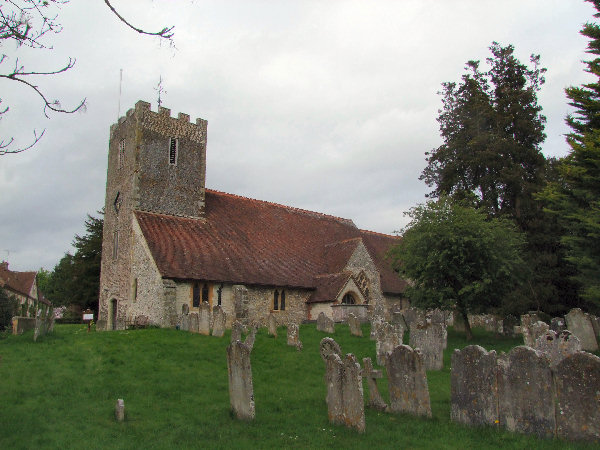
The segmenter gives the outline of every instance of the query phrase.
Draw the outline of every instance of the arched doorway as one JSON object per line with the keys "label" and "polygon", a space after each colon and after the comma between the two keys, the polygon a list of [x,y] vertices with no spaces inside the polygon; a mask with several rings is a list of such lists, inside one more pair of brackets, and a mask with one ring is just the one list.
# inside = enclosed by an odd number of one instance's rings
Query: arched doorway
{"label": "arched doorway", "polygon": [[111,330],[116,330],[117,328],[117,299],[112,299],[110,300],[109,305],[109,321],[110,319],[109,328]]}

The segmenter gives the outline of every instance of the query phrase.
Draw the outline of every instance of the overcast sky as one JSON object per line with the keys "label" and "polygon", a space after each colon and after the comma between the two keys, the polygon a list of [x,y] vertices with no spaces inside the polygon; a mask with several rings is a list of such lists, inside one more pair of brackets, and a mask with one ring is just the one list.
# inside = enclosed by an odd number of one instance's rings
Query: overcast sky
{"label": "overcast sky", "polygon": [[[47,39],[55,49],[32,52],[5,42],[1,50],[13,64],[16,55],[27,70],[57,70],[71,56],[78,61],[68,73],[36,80],[45,93],[68,107],[87,97],[87,112],[70,115],[52,114],[45,119],[39,99],[32,91],[7,80],[0,81],[0,96],[10,111],[0,122],[0,138],[14,137],[23,146],[32,138],[34,129],[47,131],[36,147],[22,154],[0,156],[0,259],[9,260],[11,270],[51,269],[71,247],[74,235],[84,233],[84,219],[104,205],[109,127],[141,98],[157,109],[156,87],[161,76],[165,90],[163,107],[208,120],[207,184],[209,188],[352,219],[359,228],[392,234],[408,222],[403,213],[424,200],[428,187],[417,179],[425,165],[425,153],[441,144],[436,118],[442,101],[438,93],[443,81],[458,81],[468,60],[488,58],[491,41],[514,45],[520,61],[527,62],[531,53],[539,54],[548,76],[538,98],[547,119],[545,156],[566,155],[564,118],[569,110],[563,88],[588,81],[582,65],[587,40],[578,34],[584,22],[593,20],[593,6],[581,0],[542,0],[288,1],[112,0],[113,5],[134,24],[149,30],[175,25],[175,50],[156,38],[142,37],[118,22],[101,0],[73,0],[58,12],[64,31]],[[119,70],[124,70],[119,97]]]}

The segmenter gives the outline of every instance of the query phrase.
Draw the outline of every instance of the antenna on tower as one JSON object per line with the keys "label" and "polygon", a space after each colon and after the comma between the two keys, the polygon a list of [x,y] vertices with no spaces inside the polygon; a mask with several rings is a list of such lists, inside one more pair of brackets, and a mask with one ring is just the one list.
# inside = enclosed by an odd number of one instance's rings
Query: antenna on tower
{"label": "antenna on tower", "polygon": [[158,96],[157,103],[159,107],[162,105],[162,94],[167,94],[167,91],[163,88],[162,81],[162,75],[160,75],[158,84],[157,85],[154,89],[158,94]]}
{"label": "antenna on tower", "polygon": [[117,123],[120,117],[121,96],[122,90],[122,83],[123,73],[123,69],[120,69],[119,84],[119,91],[118,102],[118,106]]}

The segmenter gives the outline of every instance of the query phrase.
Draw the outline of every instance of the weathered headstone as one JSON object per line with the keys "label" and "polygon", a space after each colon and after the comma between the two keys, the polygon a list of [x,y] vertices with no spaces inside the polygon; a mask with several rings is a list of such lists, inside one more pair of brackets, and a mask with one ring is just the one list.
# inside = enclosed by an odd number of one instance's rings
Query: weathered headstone
{"label": "weathered headstone", "polygon": [[390,411],[394,412],[409,413],[415,415],[431,417],[431,413],[430,400],[425,369],[422,356],[420,352],[400,343],[386,359],[386,368],[388,376],[388,387],[390,399]]}
{"label": "weathered headstone", "polygon": [[593,329],[595,334],[597,338],[600,338],[600,317],[591,314],[587,314],[592,324]]}
{"label": "weathered headstone", "polygon": [[188,331],[192,332],[193,333],[198,333],[199,331],[199,320],[198,313],[192,312],[187,316],[188,318]]}
{"label": "weathered headstone", "polygon": [[596,441],[600,440],[600,358],[587,352],[578,352],[562,360],[554,370],[557,401],[557,436],[569,440],[591,440]]}
{"label": "weathered headstone", "polygon": [[531,326],[540,320],[536,313],[530,313],[526,314],[520,316],[521,326],[520,328],[523,335],[523,340],[525,345],[531,347],[535,344],[535,338],[531,334]]}
{"label": "weathered headstone", "polygon": [[404,316],[401,311],[397,311],[399,312],[393,312],[391,315],[391,323],[400,327],[404,330],[405,330],[409,329],[404,318]]}
{"label": "weathered headstone", "polygon": [[248,289],[243,285],[233,285],[232,289],[234,301],[234,307],[235,319],[240,321],[246,324],[248,318],[249,308],[249,302]]}
{"label": "weathered headstone", "polygon": [[245,327],[240,321],[236,320],[237,321],[234,321],[232,325],[231,336],[231,342],[235,342],[236,340],[240,340],[241,342],[242,336],[243,331],[244,333]]}
{"label": "weathered headstone", "polygon": [[237,419],[248,420],[253,420],[255,416],[255,405],[253,391],[253,384],[250,357],[251,351],[246,344],[236,340],[227,347],[227,355],[229,386],[230,406]]}
{"label": "weathered headstone", "polygon": [[210,335],[210,323],[211,319],[210,310],[210,306],[208,302],[201,302],[199,309],[199,327],[198,332],[203,335]]}
{"label": "weathered headstone", "polygon": [[347,319],[350,330],[351,335],[355,336],[359,336],[361,337],[363,336],[360,322],[356,316],[352,313],[348,313],[348,319]]}
{"label": "weathered headstone", "polygon": [[354,428],[360,432],[365,432],[364,398],[360,365],[353,354],[347,354],[343,361],[342,391],[344,422],[347,427]]}
{"label": "weathered headstone", "polygon": [[483,348],[477,345],[470,345],[461,350],[455,349],[451,360],[451,420],[460,423],[471,425],[498,425],[497,358],[495,351],[488,352]]}
{"label": "weathered headstone", "polygon": [[326,363],[326,370],[325,379],[327,390],[326,402],[328,407],[328,417],[331,424],[344,425],[343,402],[343,391],[342,387],[343,383],[343,374],[344,366],[340,355],[334,353],[330,353],[326,355],[325,365]]}
{"label": "weathered headstone", "polygon": [[327,362],[327,357],[331,354],[336,354],[341,357],[341,349],[338,343],[332,338],[326,337],[321,340],[320,345],[320,354],[324,362]]}
{"label": "weathered headstone", "polygon": [[298,351],[302,350],[302,343],[299,338],[299,328],[298,324],[292,322],[287,325],[287,345],[291,346],[295,346]]}
{"label": "weathered headstone", "polygon": [[501,355],[498,359],[498,372],[499,424],[511,431],[537,435],[539,437],[550,438],[554,435],[555,425],[555,415],[552,374],[547,357],[542,353],[526,346],[519,346],[514,348],[507,354]]}
{"label": "weathered headstone", "polygon": [[125,418],[125,409],[124,400],[122,399],[118,399],[115,406],[115,418],[117,422],[123,422]]}
{"label": "weathered headstone", "polygon": [[446,325],[447,321],[447,315],[446,311],[437,308],[432,310],[428,310],[426,313],[426,318],[432,323],[437,324],[441,324]]}
{"label": "weathered headstone", "polygon": [[333,333],[335,332],[335,328],[334,323],[332,319],[326,316],[324,312],[321,312],[318,317],[317,320],[317,330],[320,331],[328,333]]}
{"label": "weathered headstone", "polygon": [[189,305],[187,303],[183,303],[185,304],[182,304],[182,315],[186,315],[189,314]]}
{"label": "weathered headstone", "polygon": [[180,316],[179,327],[180,330],[185,331],[189,331],[189,324],[190,320],[189,318],[189,314],[185,314],[185,315]]}
{"label": "weathered headstone", "polygon": [[439,370],[443,369],[443,352],[447,344],[447,331],[445,323],[414,323],[410,330],[410,336],[409,345],[413,348],[419,348],[422,353],[426,370]]}
{"label": "weathered headstone", "polygon": [[549,360],[551,368],[555,367],[558,363],[570,355],[576,353],[577,351],[581,351],[581,344],[578,338],[569,331],[565,330],[557,333],[557,332],[550,330],[537,339],[534,348],[545,354]]}
{"label": "weathered headstone", "polygon": [[255,341],[258,328],[256,326],[252,326],[244,342],[244,344],[248,347],[250,351],[252,351]]}
{"label": "weathered headstone", "polygon": [[379,328],[383,322],[383,318],[379,315],[374,315],[371,320],[370,337],[371,340],[377,340],[377,337]]}
{"label": "weathered headstone", "polygon": [[382,370],[374,370],[371,358],[365,357],[363,360],[363,364],[362,377],[367,379],[369,394],[368,406],[380,411],[386,411],[387,405],[380,393],[377,384],[377,379],[383,377]]}
{"label": "weathered headstone", "polygon": [[546,333],[549,329],[549,325],[542,321],[536,321],[534,322],[527,322],[526,325],[521,324],[521,329],[523,336],[524,344],[529,347],[534,347],[535,343],[538,338]]}
{"label": "weathered headstone", "polygon": [[554,331],[558,333],[564,330],[566,330],[566,326],[565,319],[562,317],[556,317],[551,319],[550,328],[550,330]]}
{"label": "weathered headstone", "polygon": [[411,307],[404,310],[403,313],[406,324],[409,330],[415,323],[425,323],[426,319],[425,311],[418,308]]}
{"label": "weathered headstone", "polygon": [[588,316],[579,308],[574,308],[565,315],[567,329],[579,338],[583,350],[590,351],[594,351],[598,350],[598,345],[595,333],[591,322]]}
{"label": "weathered headstone", "polygon": [[213,313],[212,315],[213,319],[213,323],[212,336],[223,337],[224,335],[226,319],[226,315],[223,310],[221,306],[217,305],[213,307]]}
{"label": "weathered headstone", "polygon": [[271,312],[268,317],[268,334],[277,338],[277,321],[275,315]]}
{"label": "weathered headstone", "polygon": [[402,344],[403,333],[400,333],[397,327],[387,322],[383,322],[378,327],[376,346],[376,357],[378,365],[385,365],[385,362],[388,356],[397,346]]}

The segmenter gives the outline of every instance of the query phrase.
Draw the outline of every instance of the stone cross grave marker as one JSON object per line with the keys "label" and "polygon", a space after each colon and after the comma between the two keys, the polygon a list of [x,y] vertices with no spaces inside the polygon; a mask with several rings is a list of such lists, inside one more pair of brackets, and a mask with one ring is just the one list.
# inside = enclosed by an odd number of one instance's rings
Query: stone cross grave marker
{"label": "stone cross grave marker", "polygon": [[382,397],[378,389],[377,383],[377,379],[383,377],[382,370],[375,370],[370,357],[364,357],[363,362],[362,377],[367,379],[369,390],[369,397],[368,406],[379,411],[386,411],[388,406]]}

